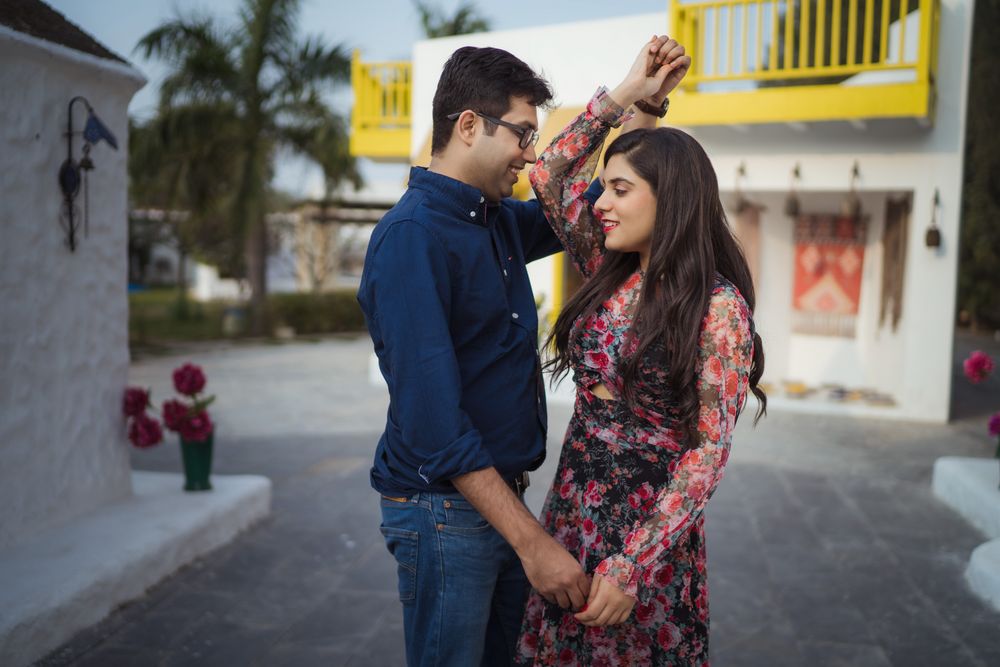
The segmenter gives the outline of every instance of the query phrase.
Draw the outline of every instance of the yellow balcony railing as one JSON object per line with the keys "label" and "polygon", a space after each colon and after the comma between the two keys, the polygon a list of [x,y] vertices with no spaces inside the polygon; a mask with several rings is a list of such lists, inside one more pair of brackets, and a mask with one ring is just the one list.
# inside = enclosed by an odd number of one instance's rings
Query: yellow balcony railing
{"label": "yellow balcony railing", "polygon": [[404,61],[362,63],[359,52],[355,50],[352,56],[351,76],[354,101],[352,112],[350,147],[351,154],[381,160],[408,161],[410,153],[412,78],[412,63]]}
{"label": "yellow balcony railing", "polygon": [[692,53],[692,68],[682,85],[683,103],[672,108],[672,123],[691,125],[850,120],[888,117],[930,119],[933,113],[933,78],[937,53],[939,0],[722,0],[686,2],[675,0],[670,7],[672,32]]}

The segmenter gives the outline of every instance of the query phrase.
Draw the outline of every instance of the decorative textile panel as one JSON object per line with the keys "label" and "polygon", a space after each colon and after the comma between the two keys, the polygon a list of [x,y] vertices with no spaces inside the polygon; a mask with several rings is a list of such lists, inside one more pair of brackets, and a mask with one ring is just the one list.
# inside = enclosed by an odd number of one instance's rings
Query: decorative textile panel
{"label": "decorative textile panel", "polygon": [[801,215],[795,223],[795,257],[792,324],[794,333],[849,337],[854,337],[861,290],[867,217],[860,219],[830,214]]}
{"label": "decorative textile panel", "polygon": [[910,206],[908,197],[900,200],[889,200],[887,204],[883,242],[883,270],[879,325],[883,326],[887,315],[891,313],[891,323],[892,331],[896,330],[902,314],[905,268]]}

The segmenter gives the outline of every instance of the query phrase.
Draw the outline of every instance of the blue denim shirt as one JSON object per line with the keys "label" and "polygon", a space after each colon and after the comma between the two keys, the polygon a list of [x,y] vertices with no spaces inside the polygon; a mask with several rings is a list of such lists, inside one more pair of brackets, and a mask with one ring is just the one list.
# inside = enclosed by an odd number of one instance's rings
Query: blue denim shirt
{"label": "blue denim shirt", "polygon": [[505,200],[489,204],[477,188],[422,168],[412,168],[407,192],[377,225],[370,241],[358,296],[390,396],[386,426],[378,444],[371,474],[371,485],[380,492],[401,495],[422,491],[453,492],[452,477],[492,466],[506,479],[541,465],[545,455],[546,410],[537,351],[537,312],[525,264],[562,249],[536,201]]}

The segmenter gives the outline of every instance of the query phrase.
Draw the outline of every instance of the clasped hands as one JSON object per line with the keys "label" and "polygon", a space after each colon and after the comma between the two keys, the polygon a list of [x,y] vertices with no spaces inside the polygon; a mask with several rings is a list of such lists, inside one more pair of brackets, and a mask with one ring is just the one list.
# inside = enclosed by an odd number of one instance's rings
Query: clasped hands
{"label": "clasped hands", "polygon": [[552,538],[546,535],[536,543],[534,548],[522,556],[522,561],[527,577],[533,586],[546,600],[563,608],[577,610],[574,617],[584,625],[591,626],[615,625],[624,621],[632,611],[636,600],[601,575],[595,575],[591,578],[587,577],[577,560]]}

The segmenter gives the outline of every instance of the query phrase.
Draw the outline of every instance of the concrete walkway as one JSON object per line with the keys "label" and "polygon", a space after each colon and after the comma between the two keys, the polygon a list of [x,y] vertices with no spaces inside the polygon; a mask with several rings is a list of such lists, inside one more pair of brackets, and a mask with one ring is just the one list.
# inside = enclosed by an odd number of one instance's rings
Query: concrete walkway
{"label": "concrete walkway", "polygon": [[[992,399],[975,394],[958,422],[947,427],[774,413],[754,429],[747,418],[738,427],[729,470],[707,513],[713,666],[1000,666],[1000,619],[968,591],[962,575],[971,550],[985,539],[932,497],[929,481],[933,462],[940,455],[990,456],[991,449],[978,401],[987,407]],[[369,460],[384,417],[386,394],[365,382],[370,345],[364,338],[273,346],[191,348],[183,355],[143,360],[132,366],[131,382],[153,388],[156,403],[170,395],[169,370],[187,359],[204,365],[217,402],[216,472],[265,474],[273,480],[273,517],[222,549],[188,567],[51,654],[40,665],[120,665],[403,665],[401,613],[395,594],[395,568],[378,531],[378,501],[367,480]],[[527,496],[537,511],[553,472],[569,408],[553,406],[549,459]],[[172,439],[166,446],[134,454],[133,466],[145,470],[179,470],[179,450]]]}

